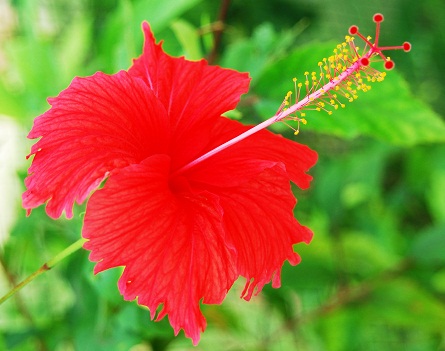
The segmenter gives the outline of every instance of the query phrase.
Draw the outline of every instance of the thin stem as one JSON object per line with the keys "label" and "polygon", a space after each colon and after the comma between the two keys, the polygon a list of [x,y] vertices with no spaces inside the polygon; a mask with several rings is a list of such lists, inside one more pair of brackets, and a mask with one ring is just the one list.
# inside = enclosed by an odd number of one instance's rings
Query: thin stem
{"label": "thin stem", "polygon": [[25,279],[8,292],[7,294],[0,298],[0,306],[4,302],[41,274],[49,270],[55,266],[59,262],[70,255],[78,250],[84,245],[85,239],[82,238],[77,241],[69,246],[61,252],[44,264],[36,271],[30,275]]}

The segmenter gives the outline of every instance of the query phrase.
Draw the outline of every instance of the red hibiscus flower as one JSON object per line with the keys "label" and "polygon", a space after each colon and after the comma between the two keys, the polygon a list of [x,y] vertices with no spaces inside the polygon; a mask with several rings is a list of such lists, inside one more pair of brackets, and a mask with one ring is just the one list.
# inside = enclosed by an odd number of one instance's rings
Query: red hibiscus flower
{"label": "red hibiscus flower", "polygon": [[91,251],[90,259],[96,263],[95,273],[123,265],[124,270],[118,284],[120,291],[126,300],[137,299],[139,304],[147,306],[153,319],[160,304],[157,321],[167,315],[176,335],[181,328],[196,344],[207,323],[199,308],[199,303],[220,304],[239,275],[247,279],[243,297],[247,300],[269,282],[275,287],[280,286],[280,270],[285,260],[297,265],[299,257],[293,250],[293,244],[311,241],[311,231],[300,225],[293,215],[295,203],[289,180],[302,188],[308,188],[311,178],[305,172],[316,163],[317,154],[309,148],[263,130],[190,167],[185,167],[202,155],[247,130],[246,126],[221,116],[224,112],[235,108],[240,96],[248,90],[249,79],[247,74],[208,65],[205,60],[194,62],[168,56],[155,41],[148,24],[144,23],[145,41],[143,53],[128,70],[109,75],[99,72],[90,77],[74,79],[68,88],[50,100],[51,108],[36,119],[28,138],[40,138],[32,148],[33,161],[25,182],[27,189],[23,196],[23,206],[28,211],[46,202],[46,213],[55,219],[64,212],[71,218],[74,201],[81,203],[94,191],[88,201],[82,235],[87,241],[83,247]]}

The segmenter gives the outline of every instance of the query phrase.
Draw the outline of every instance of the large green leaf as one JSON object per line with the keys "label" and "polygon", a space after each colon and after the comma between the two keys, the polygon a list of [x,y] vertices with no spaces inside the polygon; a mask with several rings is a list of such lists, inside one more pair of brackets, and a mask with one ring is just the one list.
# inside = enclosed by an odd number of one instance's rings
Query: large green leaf
{"label": "large green leaf", "polygon": [[[422,143],[445,141],[445,122],[425,104],[413,95],[403,78],[395,71],[390,71],[382,83],[375,83],[370,91],[366,93],[360,93],[358,100],[353,103],[345,102],[347,108],[337,111],[332,115],[322,112],[311,111],[307,113],[308,125],[304,127],[318,132],[335,135],[344,138],[352,138],[362,135],[373,137],[394,144],[407,146]],[[297,76],[298,80],[304,78],[303,73],[307,71],[318,71],[317,63],[324,57],[328,57],[330,50],[336,45],[330,44],[310,44],[293,52],[287,57],[274,64],[263,74],[255,88],[255,92],[260,95],[261,101],[258,105],[259,112],[265,118],[273,116],[287,91],[293,90],[292,77]]]}

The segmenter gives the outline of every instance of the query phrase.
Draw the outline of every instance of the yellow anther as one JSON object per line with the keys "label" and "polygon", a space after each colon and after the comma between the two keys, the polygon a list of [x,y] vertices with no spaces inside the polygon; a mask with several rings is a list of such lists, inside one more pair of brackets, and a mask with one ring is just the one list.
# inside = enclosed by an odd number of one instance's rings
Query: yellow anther
{"label": "yellow anther", "polygon": [[294,133],[294,135],[298,135],[299,134],[299,130],[295,130]]}
{"label": "yellow anther", "polygon": [[[349,36],[345,36],[345,42],[338,44],[331,55],[322,59],[318,63],[318,72],[312,71],[308,71],[304,72],[305,77],[297,82],[297,78],[293,77],[295,97],[295,103],[299,101],[304,103],[308,110],[325,111],[328,115],[332,115],[334,111],[346,106],[344,102],[352,102],[357,99],[360,91],[366,92],[371,89],[370,83],[375,81],[380,82],[385,78],[386,72],[381,73],[371,67],[368,68],[363,65],[359,66],[361,70],[356,70],[347,74],[342,73],[350,69],[352,64],[363,59],[359,53],[360,48],[355,46],[354,41],[354,37]],[[306,125],[305,113],[300,111],[288,115],[287,119],[298,123],[298,128],[292,128],[295,135],[299,134],[300,122]],[[292,96],[293,92],[288,90],[280,110],[289,110],[289,105],[293,104]],[[304,84],[306,88],[305,92],[302,89]],[[365,40],[372,40],[368,36]],[[330,87],[323,89],[324,85]],[[390,61],[389,56],[386,60]],[[369,45],[365,43],[366,48]]]}

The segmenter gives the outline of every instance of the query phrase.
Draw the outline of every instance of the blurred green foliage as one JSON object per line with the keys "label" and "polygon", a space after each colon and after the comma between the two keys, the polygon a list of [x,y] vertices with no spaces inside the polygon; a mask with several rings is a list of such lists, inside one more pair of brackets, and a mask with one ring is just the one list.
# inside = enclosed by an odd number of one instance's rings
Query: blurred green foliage
{"label": "blurred green foliage", "polygon": [[[142,42],[141,21],[149,21],[158,40],[164,40],[166,52],[191,58],[214,57],[216,64],[250,72],[252,79],[251,91],[242,99],[239,109],[244,123],[258,123],[273,114],[292,85],[292,76],[300,78],[343,39],[350,24],[358,24],[362,32],[373,34],[372,14],[382,12],[385,16],[380,42],[395,46],[406,40],[414,44],[410,54],[395,52],[392,56],[398,66],[387,78],[346,108],[330,116],[320,113],[308,114],[308,122],[296,140],[307,144],[319,152],[319,162],[313,170],[314,184],[307,192],[295,190],[298,198],[297,217],[315,232],[311,245],[297,247],[304,261],[297,267],[283,266],[282,289],[267,288],[249,304],[239,299],[240,289],[237,283],[221,306],[202,306],[209,326],[197,348],[181,335],[175,339],[166,319],[158,323],[150,321],[148,312],[134,303],[123,302],[116,285],[120,272],[116,269],[93,276],[87,252],[77,252],[35,281],[0,307],[0,350],[253,350],[445,350],[445,106],[443,78],[445,71],[445,6],[442,0],[398,0],[363,2],[348,0],[233,0],[222,19],[218,15],[223,2],[204,0],[76,0],[1,0],[0,29],[0,114],[13,118],[24,131],[31,128],[33,118],[47,109],[46,97],[57,95],[76,76],[90,75],[99,70],[109,73],[128,68],[141,51]],[[49,220],[40,207],[27,219],[22,209],[0,252],[2,270],[0,295],[80,237],[83,208],[78,206],[74,220]],[[222,40],[215,50],[213,32],[223,28]],[[296,139],[287,128],[275,126],[275,130]],[[19,176],[23,180],[27,169],[24,164]]]}

